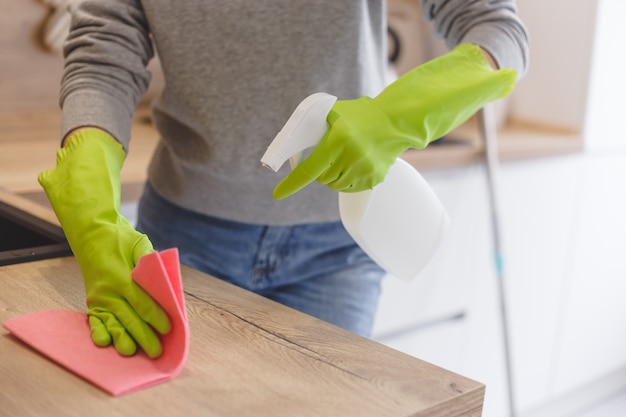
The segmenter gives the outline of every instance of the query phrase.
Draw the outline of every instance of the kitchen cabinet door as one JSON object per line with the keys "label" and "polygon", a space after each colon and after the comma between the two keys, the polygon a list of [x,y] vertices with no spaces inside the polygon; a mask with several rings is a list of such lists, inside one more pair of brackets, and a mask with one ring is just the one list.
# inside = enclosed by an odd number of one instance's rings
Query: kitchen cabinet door
{"label": "kitchen cabinet door", "polygon": [[555,347],[558,343],[557,336],[561,325],[560,308],[571,274],[571,257],[575,238],[575,224],[578,220],[578,206],[581,199],[580,181],[583,177],[583,156],[575,155],[505,163],[501,167],[500,191],[506,300],[508,305],[516,401],[519,410],[524,411],[533,408],[550,399],[553,391]]}
{"label": "kitchen cabinet door", "polygon": [[561,326],[559,330],[559,343],[554,355],[556,393],[564,393],[594,381],[626,366],[626,154],[617,152],[612,154],[601,153],[585,158],[584,174],[580,182],[581,197],[576,203],[578,216],[573,240],[575,244],[571,257],[571,264],[569,269],[570,281],[564,292],[563,303],[559,308]]}

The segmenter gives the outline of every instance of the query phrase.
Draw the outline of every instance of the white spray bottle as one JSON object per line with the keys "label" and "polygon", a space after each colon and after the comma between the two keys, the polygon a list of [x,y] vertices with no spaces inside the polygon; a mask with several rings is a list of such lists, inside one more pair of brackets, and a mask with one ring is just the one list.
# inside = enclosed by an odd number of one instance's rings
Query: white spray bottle
{"label": "white spray bottle", "polygon": [[[418,171],[402,159],[397,159],[382,183],[369,190],[353,193],[339,192],[339,210],[343,225],[354,240],[375,262],[393,276],[404,279],[413,279],[424,268],[436,251],[449,224],[449,218],[443,206],[432,189]],[[262,164],[277,172],[288,158],[292,169],[301,162],[303,150],[317,145],[328,129],[326,119],[337,98],[327,93],[315,93],[303,100],[274,139],[261,159]]]}

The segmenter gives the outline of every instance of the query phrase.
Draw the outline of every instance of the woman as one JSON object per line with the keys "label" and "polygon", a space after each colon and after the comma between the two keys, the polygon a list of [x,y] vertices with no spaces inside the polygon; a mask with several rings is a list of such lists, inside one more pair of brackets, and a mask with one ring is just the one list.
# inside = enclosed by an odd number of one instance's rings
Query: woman
{"label": "woman", "polygon": [[[462,122],[485,103],[507,94],[527,69],[527,34],[517,14],[514,1],[421,0],[422,12],[453,51],[385,86],[386,56],[386,2],[360,0],[301,2],[274,0],[237,1],[85,0],[72,9],[72,28],[64,48],[66,62],[61,91],[63,148],[59,152],[56,168],[39,177],[60,220],[84,275],[93,341],[100,346],[113,342],[120,354],[132,355],[140,345],[150,357],[160,356],[161,348],[156,332],[167,333],[170,321],[158,305],[130,281],[130,272],[140,256],[153,250],[178,247],[183,263],[365,336],[371,329],[384,271],[365,255],[342,227],[337,208],[336,191],[361,191],[380,183],[395,158],[408,147],[421,148]],[[139,208],[138,232],[119,213],[119,172],[130,143],[130,127],[135,109],[151,78],[145,67],[154,54],[157,49],[165,77],[165,89],[153,106],[153,119],[161,138],[149,168],[148,181]],[[258,160],[299,102],[319,90],[339,97],[328,117],[329,132],[308,159],[288,176],[286,167],[277,175],[261,166]]]}

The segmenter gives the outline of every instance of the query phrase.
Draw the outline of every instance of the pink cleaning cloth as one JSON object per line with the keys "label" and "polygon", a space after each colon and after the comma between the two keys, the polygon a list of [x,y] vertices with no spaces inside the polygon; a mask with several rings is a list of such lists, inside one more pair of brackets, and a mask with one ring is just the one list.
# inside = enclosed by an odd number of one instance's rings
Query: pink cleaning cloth
{"label": "pink cleaning cloth", "polygon": [[59,364],[105,391],[114,396],[121,395],[172,379],[181,371],[188,352],[189,340],[189,329],[185,308],[177,248],[142,256],[132,273],[133,279],[162,306],[169,316],[172,328],[169,333],[161,337],[163,352],[159,358],[152,360],[142,351],[131,357],[123,357],[111,346],[105,348],[96,346],[91,340],[87,314],[69,310],[45,310],[28,314],[5,321],[2,326],[30,346]]}

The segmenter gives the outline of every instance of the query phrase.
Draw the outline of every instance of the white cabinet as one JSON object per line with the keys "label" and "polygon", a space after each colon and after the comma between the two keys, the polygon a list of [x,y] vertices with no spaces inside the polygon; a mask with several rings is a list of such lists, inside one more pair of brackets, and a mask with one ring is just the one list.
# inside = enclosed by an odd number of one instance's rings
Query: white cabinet
{"label": "white cabinet", "polygon": [[583,156],[566,156],[502,164],[500,187],[502,210],[502,228],[504,252],[505,281],[509,314],[516,401],[519,410],[528,410],[548,400],[553,392],[555,348],[558,344],[559,329],[562,325],[561,307],[572,272],[571,263],[579,217],[577,213],[581,197],[580,182],[583,177],[582,166]]}
{"label": "white cabinet", "polygon": [[611,155],[591,156],[585,159],[584,172],[579,181],[580,197],[576,203],[575,210],[578,217],[571,247],[571,257],[568,270],[568,285],[564,288],[560,312],[559,343],[554,352],[555,394],[561,394],[583,385],[626,366],[626,152]]}
{"label": "white cabinet", "polygon": [[502,171],[502,193],[507,274],[507,300],[510,306],[511,326],[517,402],[521,411],[531,410],[596,381],[626,367],[626,267],[626,166],[626,151],[617,151],[611,154],[589,152],[574,156],[505,164]]}

